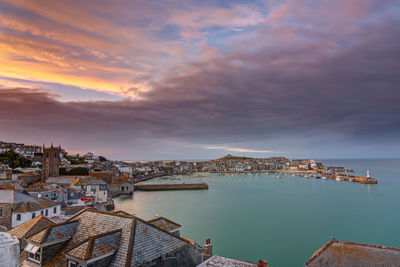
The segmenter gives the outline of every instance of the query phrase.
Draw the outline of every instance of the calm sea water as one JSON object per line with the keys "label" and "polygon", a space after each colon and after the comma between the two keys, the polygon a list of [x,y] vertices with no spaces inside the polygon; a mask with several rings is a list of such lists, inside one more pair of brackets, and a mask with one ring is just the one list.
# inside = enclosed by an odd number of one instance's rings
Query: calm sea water
{"label": "calm sea water", "polygon": [[333,166],[342,166],[354,169],[356,173],[363,174],[369,169],[372,176],[378,179],[378,185],[366,185],[348,182],[338,182],[333,180],[307,179],[297,176],[281,175],[282,179],[278,179],[271,175],[251,174],[229,175],[219,175],[211,174],[204,178],[182,177],[178,180],[154,180],[149,183],[172,182],[208,182],[209,190],[193,191],[135,192],[133,199],[115,199],[116,209],[122,209],[144,219],[151,219],[157,214],[171,219],[183,225],[181,235],[203,244],[206,237],[211,237],[214,254],[251,261],[264,259],[274,266],[302,266],[317,249],[330,240],[331,236],[341,240],[400,247],[400,160],[395,160],[323,160],[324,165]]}

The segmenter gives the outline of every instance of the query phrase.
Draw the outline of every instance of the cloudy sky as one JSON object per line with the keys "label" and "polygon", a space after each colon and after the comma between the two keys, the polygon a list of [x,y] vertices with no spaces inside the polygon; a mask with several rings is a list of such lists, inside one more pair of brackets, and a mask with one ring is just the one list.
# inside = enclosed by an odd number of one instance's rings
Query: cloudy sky
{"label": "cloudy sky", "polygon": [[179,0],[107,1],[0,0],[0,140],[23,142],[31,144],[55,143],[73,152],[91,151],[116,159],[134,160],[157,159],[204,159],[218,157],[228,153],[241,155],[328,158],[367,158],[400,157],[400,5],[398,0],[273,0],[257,1]]}

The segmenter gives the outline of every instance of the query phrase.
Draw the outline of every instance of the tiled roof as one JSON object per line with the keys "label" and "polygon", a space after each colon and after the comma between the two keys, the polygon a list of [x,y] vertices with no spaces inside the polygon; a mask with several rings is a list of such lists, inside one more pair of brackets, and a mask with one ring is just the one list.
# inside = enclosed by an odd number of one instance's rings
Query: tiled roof
{"label": "tiled roof", "polygon": [[40,210],[47,208],[49,208],[60,205],[54,202],[44,199],[35,199],[37,200],[26,202],[20,202],[16,204],[13,208],[13,212],[19,213],[32,212]]}
{"label": "tiled roof", "polygon": [[200,267],[255,267],[258,265],[255,263],[253,263],[240,260],[232,259],[215,255],[210,258],[199,265],[197,266]]}
{"label": "tiled roof", "polygon": [[73,235],[75,231],[78,221],[74,220],[75,221],[70,221],[58,224],[54,224],[40,232],[27,239],[31,241],[32,241],[36,243],[41,244],[58,240],[62,240],[71,238]]}
{"label": "tiled roof", "polygon": [[75,233],[68,245],[68,248],[72,248],[93,236],[116,230],[122,229],[119,249],[114,256],[110,264],[111,267],[124,266],[127,258],[132,226],[135,219],[131,216],[120,215],[116,214],[85,209],[71,218],[73,220],[79,220]]}
{"label": "tiled roof", "polygon": [[148,223],[149,223],[159,228],[170,232],[175,230],[181,227],[181,225],[177,223],[163,217],[158,217],[148,221]]}
{"label": "tiled roof", "polygon": [[16,227],[9,231],[10,234],[20,239],[24,237],[31,236],[29,235],[34,234],[44,229],[53,224],[55,223],[44,215],[40,215]]}
{"label": "tiled roof", "polygon": [[307,261],[306,266],[321,266],[322,263],[325,266],[398,266],[400,262],[400,248],[381,246],[358,243],[333,240],[331,240],[313,254],[313,256]]}
{"label": "tiled roof", "polygon": [[0,190],[0,203],[18,203],[23,201],[28,202],[36,202],[36,200],[32,197],[26,194],[19,192],[15,190]]}
{"label": "tiled roof", "polygon": [[76,180],[71,184],[76,186],[85,185],[91,185],[106,184],[108,184],[104,182],[104,181],[98,178],[94,177],[89,177],[91,178],[81,178]]}
{"label": "tiled roof", "polygon": [[29,240],[39,244],[40,243],[47,232],[48,229],[47,228],[30,237],[27,239]]}
{"label": "tiled roof", "polygon": [[[164,230],[158,228],[132,215],[128,215],[109,212],[103,212],[87,209],[78,213],[70,219],[70,222],[76,222],[76,227],[71,238],[62,250],[66,252],[66,255],[83,259],[87,259],[95,257],[102,254],[115,252],[108,266],[112,267],[127,266],[125,267],[137,266],[146,262],[175,251],[187,245],[192,246],[187,240],[175,236]],[[27,240],[34,242],[40,243],[44,240],[48,240],[46,236],[50,237],[52,234],[45,230]],[[61,250],[58,254],[54,255],[54,259],[44,265],[46,266],[55,266],[63,261]]]}
{"label": "tiled roof", "polygon": [[121,234],[122,229],[117,230],[95,236],[91,237],[75,247],[65,252],[67,254],[74,257],[85,260],[98,257],[103,255],[117,251],[119,246]]}
{"label": "tiled roof", "polygon": [[161,231],[153,226],[142,221],[137,220],[135,232],[134,236],[134,240],[132,256],[132,266],[137,266],[145,262],[150,261],[168,253],[175,251],[184,246],[187,245],[187,242],[173,236],[163,231]]}

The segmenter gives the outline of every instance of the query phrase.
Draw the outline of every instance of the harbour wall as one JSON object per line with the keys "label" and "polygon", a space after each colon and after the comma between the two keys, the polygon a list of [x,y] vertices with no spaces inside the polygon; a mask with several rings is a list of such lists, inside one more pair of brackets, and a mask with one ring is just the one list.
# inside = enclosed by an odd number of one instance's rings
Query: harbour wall
{"label": "harbour wall", "polygon": [[183,183],[185,184],[136,184],[134,190],[137,191],[155,191],[174,190],[206,190],[209,188],[207,183],[199,183],[187,184]]}

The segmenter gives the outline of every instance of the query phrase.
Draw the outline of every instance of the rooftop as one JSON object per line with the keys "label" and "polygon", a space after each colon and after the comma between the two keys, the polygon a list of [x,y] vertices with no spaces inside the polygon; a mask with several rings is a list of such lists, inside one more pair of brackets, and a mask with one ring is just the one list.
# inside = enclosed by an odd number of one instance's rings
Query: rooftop
{"label": "rooftop", "polygon": [[28,195],[15,190],[0,190],[0,203],[11,203],[28,202],[37,202],[37,200],[32,197]]}
{"label": "rooftop", "polygon": [[181,226],[181,225],[166,218],[162,217],[158,217],[148,221],[148,223],[149,223],[159,228],[167,231],[170,232],[180,228]]}
{"label": "rooftop", "polygon": [[50,201],[46,199],[34,199],[34,201],[21,202],[17,203],[17,204],[13,209],[14,212],[19,213],[31,212],[41,210],[47,208],[49,208],[60,205],[60,204]]}
{"label": "rooftop", "polygon": [[306,262],[306,266],[321,266],[322,263],[325,266],[394,266],[398,266],[400,259],[400,248],[381,246],[335,240],[331,240],[313,254],[311,258]]}
{"label": "rooftop", "polygon": [[226,257],[218,256],[215,255],[210,258],[197,266],[198,267],[255,267],[258,265],[255,263],[253,263],[245,261],[227,258]]}
{"label": "rooftop", "polygon": [[7,233],[9,233],[13,236],[18,238],[20,239],[23,237],[27,237],[31,234],[36,234],[35,230],[40,231],[49,226],[53,224],[54,224],[54,222],[43,215],[39,215],[33,219],[26,222],[14,228]]}
{"label": "rooftop", "polygon": [[62,250],[57,253],[50,262],[46,263],[46,266],[53,266],[64,260],[62,256],[62,251],[64,251],[68,257],[73,257],[81,259],[89,259],[97,257],[102,254],[110,254],[115,253],[110,262],[109,266],[137,266],[143,263],[148,262],[186,246],[192,246],[187,240],[177,237],[162,229],[156,227],[141,219],[131,215],[127,215],[122,212],[115,213],[111,212],[102,212],[88,209],[84,209],[71,218],[65,223],[53,225],[35,235],[31,236],[28,240],[37,244],[42,244],[58,238],[65,240],[69,238]]}

